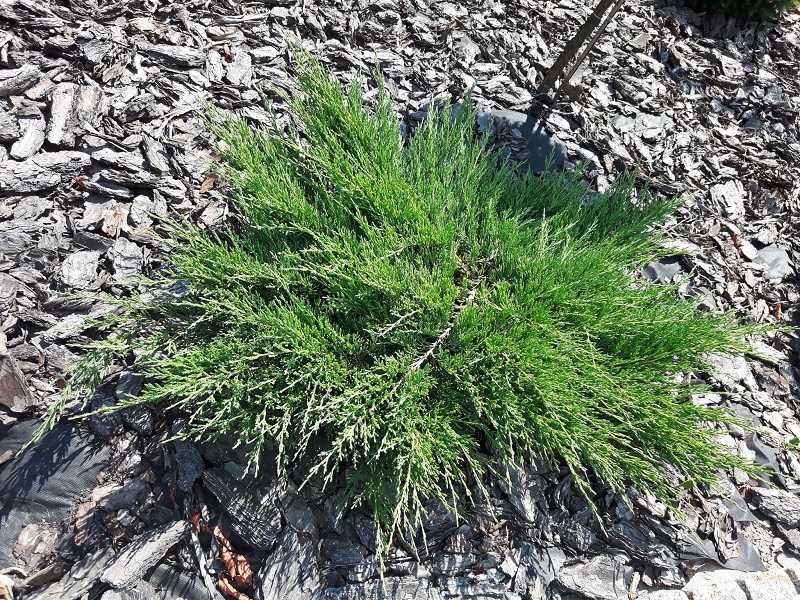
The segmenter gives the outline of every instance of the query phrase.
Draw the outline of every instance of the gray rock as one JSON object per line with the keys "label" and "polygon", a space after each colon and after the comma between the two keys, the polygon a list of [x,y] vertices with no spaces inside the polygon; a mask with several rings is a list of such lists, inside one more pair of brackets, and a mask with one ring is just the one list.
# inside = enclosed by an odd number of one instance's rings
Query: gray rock
{"label": "gray rock", "polygon": [[543,579],[535,567],[528,565],[521,565],[516,572],[512,584],[512,591],[518,594],[523,598],[532,599],[545,598],[548,584]]}
{"label": "gray rock", "polygon": [[439,590],[433,587],[428,579],[419,579],[410,575],[403,577],[385,577],[383,581],[377,580],[363,584],[349,584],[339,588],[329,588],[325,590],[322,600],[444,600]]}
{"label": "gray rock", "polygon": [[110,182],[102,180],[96,173],[92,179],[87,181],[83,184],[86,190],[105,197],[121,199],[130,199],[134,197],[134,193],[129,188]]}
{"label": "gray rock", "polygon": [[642,275],[647,279],[651,281],[657,281],[663,284],[668,284],[674,282],[675,278],[683,272],[679,257],[668,257],[658,261],[652,262],[642,268]]}
{"label": "gray rock", "polygon": [[627,588],[633,570],[610,555],[599,555],[584,563],[580,563],[562,567],[557,577],[558,582],[567,589],[594,599],[603,600],[628,600]]}
{"label": "gray rock", "polygon": [[139,195],[133,198],[129,217],[133,225],[138,228],[148,228],[152,226],[153,220],[149,213],[155,213],[155,203],[149,198],[143,195]]}
{"label": "gray rock", "polygon": [[693,600],[750,600],[738,581],[742,574],[738,572],[719,569],[714,569],[696,573],[682,590]]}
{"label": "gray rock", "polygon": [[198,67],[204,65],[206,58],[206,53],[199,49],[163,44],[151,44],[140,40],[137,44],[138,49],[146,54],[155,61],[165,64],[186,67]]}
{"label": "gray rock", "polygon": [[313,541],[303,534],[299,534],[287,526],[276,539],[275,549],[267,558],[264,564],[257,574],[254,583],[256,600],[318,600],[322,594],[321,575]]}
{"label": "gray rock", "polygon": [[146,162],[143,156],[137,152],[118,152],[109,147],[104,147],[91,152],[92,158],[104,164],[134,172],[142,170],[146,168]]}
{"label": "gray rock", "polygon": [[106,236],[93,233],[86,231],[76,230],[73,240],[76,247],[90,250],[94,250],[103,253],[109,250],[113,244],[113,240]]}
{"label": "gray rock", "polygon": [[364,552],[360,549],[358,545],[347,539],[339,536],[328,536],[322,542],[322,553],[336,566],[349,566],[359,564],[365,557]]}
{"label": "gray rock", "polygon": [[778,522],[775,525],[778,532],[790,545],[792,547],[796,549],[800,548],[800,528],[793,528],[787,527]]}
{"label": "gray rock", "polygon": [[205,464],[201,455],[193,443],[183,440],[174,440],[175,453],[175,457],[177,465],[177,480],[176,484],[179,490],[186,492],[190,492],[195,481],[203,475],[205,468]]}
{"label": "gray rock", "polygon": [[610,529],[608,541],[612,546],[621,547],[633,555],[647,560],[649,564],[658,567],[674,566],[679,560],[666,545],[658,541],[652,531],[646,530],[634,523],[628,522],[615,523]]}
{"label": "gray rock", "polygon": [[792,528],[796,528],[800,527],[800,497],[794,494],[779,489],[762,487],[752,488],[753,500],[754,504],[765,514],[787,527]]}
{"label": "gray rock", "polygon": [[146,406],[133,406],[122,410],[121,415],[125,423],[138,433],[145,435],[152,434],[154,427],[154,420],[152,412]]}
{"label": "gray rock", "polygon": [[598,544],[599,540],[594,532],[575,518],[568,516],[568,512],[550,516],[551,527],[555,536],[568,546],[580,552],[586,552],[591,548]]}
{"label": "gray rock", "polygon": [[[101,412],[90,415],[90,426],[93,431],[102,437],[110,437],[114,435],[120,435],[123,431],[123,423],[122,416],[117,412]],[[90,404],[92,412],[107,408],[111,408],[116,406],[116,400],[101,392],[97,392],[92,396]]]}
{"label": "gray rock", "polygon": [[225,77],[232,85],[245,87],[249,86],[253,75],[252,59],[249,53],[240,47],[234,54],[234,59],[227,66]]}
{"label": "gray rock", "polygon": [[533,116],[514,111],[496,109],[491,111],[491,116],[494,121],[507,127],[518,130],[528,143],[527,150],[528,150],[527,167],[531,172],[538,173],[547,170],[547,161],[552,155],[553,161],[551,166],[557,168],[562,166],[567,157],[566,147],[557,136],[548,134],[544,128],[544,124]]}
{"label": "gray rock", "polygon": [[666,129],[671,127],[675,121],[666,115],[652,115],[645,113],[637,113],[634,118],[623,115],[619,115],[611,119],[611,124],[621,133],[634,133],[646,139],[654,140],[664,134]]}
{"label": "gray rock", "polygon": [[59,525],[55,523],[30,523],[23,528],[14,545],[13,552],[15,557],[20,561],[19,565],[29,572],[34,572],[47,564],[42,564],[42,560],[49,560],[60,541]]}
{"label": "gray rock", "polygon": [[145,376],[129,372],[124,372],[119,378],[115,390],[115,395],[121,402],[139,395],[142,389],[144,382]]}
{"label": "gray rock", "polygon": [[51,170],[63,175],[74,175],[91,164],[90,156],[86,152],[64,150],[59,152],[41,152],[30,159],[33,163],[45,169]]}
{"label": "gray rock", "polygon": [[423,518],[420,524],[425,533],[427,548],[433,548],[437,547],[445,541],[457,528],[457,515],[446,507],[440,500],[430,500],[425,505]]}
{"label": "gray rock", "polygon": [[793,271],[786,248],[777,244],[771,244],[759,250],[755,259],[756,262],[766,265],[768,268],[763,275],[765,279],[782,279],[791,274]]}

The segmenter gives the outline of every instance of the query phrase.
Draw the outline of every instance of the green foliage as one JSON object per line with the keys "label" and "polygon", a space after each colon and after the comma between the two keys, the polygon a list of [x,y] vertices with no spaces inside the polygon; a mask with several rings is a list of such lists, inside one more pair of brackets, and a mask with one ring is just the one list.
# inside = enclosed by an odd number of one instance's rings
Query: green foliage
{"label": "green foliage", "polygon": [[691,0],[690,5],[697,9],[706,11],[717,12],[736,17],[740,17],[764,21],[774,19],[783,13],[797,9],[800,5],[800,0]]}
{"label": "green foliage", "polygon": [[[136,349],[135,367],[149,376],[142,395],[125,403],[161,403],[189,414],[186,434],[205,441],[228,433],[250,448],[254,462],[266,451],[277,452],[282,472],[305,451],[316,452],[316,471],[329,479],[347,465],[349,501],[371,506],[383,545],[395,531],[408,536],[425,500],[434,496],[455,507],[469,477],[503,461],[516,461],[534,451],[569,469],[589,497],[591,476],[619,490],[631,483],[671,502],[676,496],[670,473],[677,471],[692,484],[714,483],[718,470],[747,465],[716,442],[717,433],[703,424],[734,420],[725,412],[695,406],[688,399],[700,387],[676,381],[675,374],[705,369],[704,353],[746,352],[743,336],[750,332],[731,316],[699,312],[695,303],[676,300],[675,288],[644,283],[632,275],[636,267],[659,256],[659,237],[649,227],[671,213],[675,203],[636,190],[628,178],[597,198],[588,198],[575,173],[531,176],[499,161],[473,134],[474,115],[467,102],[461,112],[429,116],[405,147],[390,99],[382,87],[374,112],[366,111],[358,82],[345,91],[316,63],[301,55],[296,81],[302,93],[288,99],[296,124],[290,131],[253,130],[243,121],[212,114],[213,130],[220,139],[221,173],[229,184],[238,217],[235,226],[209,234],[183,221],[171,225],[172,271],[151,284],[148,293],[127,301],[127,312],[113,317],[112,336],[88,355],[90,364],[109,364],[107,357]],[[186,294],[169,291],[175,281],[185,282]]]}

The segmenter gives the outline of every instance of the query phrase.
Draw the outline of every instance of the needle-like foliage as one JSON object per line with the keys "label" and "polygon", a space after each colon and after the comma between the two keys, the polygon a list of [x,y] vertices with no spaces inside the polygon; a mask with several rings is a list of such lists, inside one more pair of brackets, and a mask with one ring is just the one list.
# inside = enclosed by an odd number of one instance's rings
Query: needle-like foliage
{"label": "needle-like foliage", "polygon": [[[345,90],[314,61],[301,55],[295,79],[300,93],[288,100],[296,125],[291,131],[253,129],[243,121],[212,114],[213,129],[220,141],[221,173],[229,184],[236,225],[209,234],[187,223],[174,224],[170,236],[172,271],[146,294],[127,302],[128,311],[111,322],[112,335],[87,356],[93,366],[122,351],[136,350],[135,366],[149,377],[141,396],[125,403],[162,403],[189,414],[186,434],[205,441],[228,433],[251,448],[254,461],[266,450],[277,451],[282,471],[306,451],[317,453],[316,471],[327,478],[349,466],[349,500],[371,507],[382,545],[396,532],[411,533],[425,500],[435,496],[454,506],[469,475],[533,451],[569,469],[588,496],[591,476],[619,490],[632,483],[668,501],[676,496],[669,473],[677,471],[694,484],[715,482],[718,470],[745,465],[716,442],[716,432],[703,423],[729,420],[726,413],[696,406],[689,399],[698,388],[676,381],[677,373],[706,369],[704,354],[746,351],[744,328],[731,316],[699,312],[695,303],[676,300],[675,290],[636,279],[635,268],[659,256],[659,237],[649,229],[672,211],[675,203],[637,191],[627,178],[599,197],[589,198],[574,174],[523,175],[488,151],[474,135],[474,115],[467,102],[459,112],[432,113],[405,145],[391,100],[382,88],[373,112],[365,108],[359,82]],[[166,288],[180,280],[182,294]]]}

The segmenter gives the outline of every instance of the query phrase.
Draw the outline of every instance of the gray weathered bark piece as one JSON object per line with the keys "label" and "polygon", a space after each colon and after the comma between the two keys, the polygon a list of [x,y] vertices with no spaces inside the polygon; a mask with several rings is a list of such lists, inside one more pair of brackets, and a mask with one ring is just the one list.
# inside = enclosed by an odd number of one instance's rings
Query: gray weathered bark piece
{"label": "gray weathered bark piece", "polygon": [[124,548],[120,553],[111,560],[103,570],[100,580],[116,588],[126,588],[141,580],[145,573],[159,562],[166,552],[185,537],[189,533],[190,525],[185,520],[166,524],[156,529],[150,530]]}
{"label": "gray weathered bark piece", "polygon": [[19,160],[23,160],[32,156],[41,149],[45,139],[45,121],[41,118],[26,118],[28,117],[19,120],[20,132],[20,137],[12,146],[9,153],[12,158]]}
{"label": "gray weathered bark piece", "polygon": [[371,581],[362,585],[349,584],[339,588],[327,588],[322,600],[382,600],[386,599],[419,600],[443,600],[443,596],[437,588],[431,586],[429,581],[411,576],[404,577],[388,577],[381,581]]}
{"label": "gray weathered bark piece", "polygon": [[17,119],[4,110],[0,109],[0,142],[6,142],[16,140],[20,133],[19,125]]}
{"label": "gray weathered bark piece", "polygon": [[26,64],[17,69],[5,70],[0,70],[0,97],[21,93],[34,85],[39,80],[42,75],[38,67],[32,64]]}
{"label": "gray weathered bark piece", "polygon": [[137,43],[137,48],[152,58],[152,59],[165,64],[186,67],[197,67],[201,66],[205,63],[206,53],[199,49],[161,44],[151,44],[147,42],[141,41]]}
{"label": "gray weathered bark piece", "polygon": [[26,596],[30,600],[75,600],[85,597],[97,582],[101,574],[114,556],[114,550],[109,547],[90,554],[74,565],[70,571],[62,580],[55,584]]}
{"label": "gray weathered bark piece", "polygon": [[33,395],[28,388],[23,374],[18,367],[14,358],[8,354],[0,346],[0,404],[3,404],[13,412],[22,413],[26,411],[35,405],[36,401]]}
{"label": "gray weathered bark piece", "polygon": [[222,467],[206,470],[203,474],[203,483],[217,498],[230,517],[233,529],[255,548],[270,548],[281,530],[281,516],[279,508],[279,499],[277,486],[272,482],[267,482],[263,479],[255,480],[243,477],[245,471],[242,466],[229,461]]}
{"label": "gray weathered bark piece", "polygon": [[58,145],[71,146],[75,144],[74,125],[74,113],[78,86],[73,83],[65,82],[59,84],[54,88],[51,109],[51,116],[47,136],[47,142]]}
{"label": "gray weathered bark piece", "polygon": [[264,565],[256,576],[256,600],[319,600],[322,591],[321,578],[314,543],[307,535],[296,533],[292,528],[285,528],[277,540],[274,552],[268,556]]}

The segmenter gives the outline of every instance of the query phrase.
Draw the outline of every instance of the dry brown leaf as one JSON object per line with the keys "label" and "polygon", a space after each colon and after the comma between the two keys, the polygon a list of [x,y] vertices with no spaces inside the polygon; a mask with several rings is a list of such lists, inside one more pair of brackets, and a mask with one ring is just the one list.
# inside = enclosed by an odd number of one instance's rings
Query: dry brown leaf
{"label": "dry brown leaf", "polygon": [[205,193],[212,189],[218,184],[219,178],[216,174],[210,173],[204,179],[200,186],[200,194]]}

